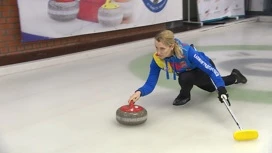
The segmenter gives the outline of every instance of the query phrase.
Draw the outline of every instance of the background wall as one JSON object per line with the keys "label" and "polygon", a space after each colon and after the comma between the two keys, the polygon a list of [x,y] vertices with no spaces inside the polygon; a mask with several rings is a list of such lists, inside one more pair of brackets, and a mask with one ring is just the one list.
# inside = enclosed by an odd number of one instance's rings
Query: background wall
{"label": "background wall", "polygon": [[[19,18],[19,12],[17,2],[17,0],[0,0],[0,66],[12,64],[45,58],[78,52],[92,49],[117,44],[154,37],[156,33],[164,29],[170,29],[176,32],[186,31],[198,28],[200,26],[195,24],[187,25],[181,21],[169,22],[164,24],[160,24],[149,26],[135,28],[116,31],[92,34],[77,36],[66,38],[62,38],[50,40],[25,43],[21,43],[21,36]],[[260,10],[261,5],[265,2],[270,2],[270,9],[272,4],[272,0],[246,0],[246,5],[251,4],[246,8],[251,8],[246,11]],[[197,18],[196,0],[192,0],[191,3],[192,4],[191,11],[191,18],[193,19]],[[184,19],[187,20],[187,0],[185,0],[183,6]],[[248,14],[251,12],[247,12]]]}
{"label": "background wall", "polygon": [[250,6],[248,7],[250,7],[250,11],[263,11],[264,9],[264,0],[250,0],[251,2]]}
{"label": "background wall", "polygon": [[115,44],[147,38],[154,37],[155,33],[166,28],[166,24],[160,24],[149,26],[137,28],[108,32],[78,36],[73,37],[42,41],[38,41],[29,43],[22,43],[20,40],[21,35],[20,31],[19,14],[17,4],[17,0],[0,0],[0,66],[17,63],[40,59],[61,55],[82,51]]}

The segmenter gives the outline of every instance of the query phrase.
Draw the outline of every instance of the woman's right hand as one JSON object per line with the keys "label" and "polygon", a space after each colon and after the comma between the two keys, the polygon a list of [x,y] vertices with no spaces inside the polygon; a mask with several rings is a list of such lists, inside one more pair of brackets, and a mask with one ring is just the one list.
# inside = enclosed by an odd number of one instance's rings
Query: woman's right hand
{"label": "woman's right hand", "polygon": [[136,91],[133,95],[131,95],[128,101],[128,103],[133,102],[135,103],[138,99],[139,101],[140,95],[141,97],[141,92],[140,91]]}

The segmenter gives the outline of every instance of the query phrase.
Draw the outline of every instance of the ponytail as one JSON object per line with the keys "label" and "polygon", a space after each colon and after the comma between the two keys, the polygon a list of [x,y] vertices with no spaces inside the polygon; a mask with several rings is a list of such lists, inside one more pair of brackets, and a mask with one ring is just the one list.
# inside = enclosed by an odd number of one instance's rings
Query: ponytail
{"label": "ponytail", "polygon": [[182,54],[183,54],[181,46],[178,45],[177,42],[174,42],[173,46],[174,44],[174,46],[173,50],[175,55],[176,55],[176,57],[180,59],[184,57],[183,56]]}

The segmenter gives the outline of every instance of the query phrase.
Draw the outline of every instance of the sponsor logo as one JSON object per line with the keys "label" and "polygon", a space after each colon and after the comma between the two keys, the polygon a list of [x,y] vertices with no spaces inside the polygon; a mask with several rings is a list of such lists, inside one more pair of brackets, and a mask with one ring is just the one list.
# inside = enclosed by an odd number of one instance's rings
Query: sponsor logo
{"label": "sponsor logo", "polygon": [[144,3],[147,8],[151,11],[155,13],[160,12],[166,5],[168,0],[143,0]]}
{"label": "sponsor logo", "polygon": [[199,62],[202,64],[200,65],[202,65],[207,69],[211,71],[216,75],[214,76],[219,76],[219,72],[215,69],[203,61],[198,55],[194,54],[194,58]]}

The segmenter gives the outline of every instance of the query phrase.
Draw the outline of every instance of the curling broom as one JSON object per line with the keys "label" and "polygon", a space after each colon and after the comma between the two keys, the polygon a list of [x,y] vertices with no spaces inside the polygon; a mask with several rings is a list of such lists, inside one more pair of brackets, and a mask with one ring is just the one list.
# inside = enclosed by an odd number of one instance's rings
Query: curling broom
{"label": "curling broom", "polygon": [[225,105],[230,113],[232,117],[236,123],[240,130],[233,133],[233,138],[238,141],[244,141],[253,140],[258,138],[258,131],[256,130],[251,129],[243,130],[238,121],[231,110],[227,103],[227,99],[226,95],[222,95],[221,98],[222,98]]}

